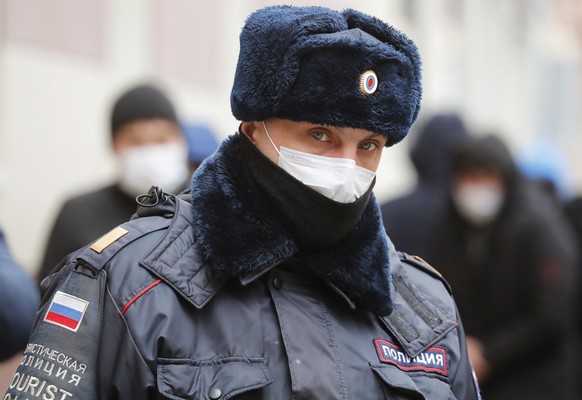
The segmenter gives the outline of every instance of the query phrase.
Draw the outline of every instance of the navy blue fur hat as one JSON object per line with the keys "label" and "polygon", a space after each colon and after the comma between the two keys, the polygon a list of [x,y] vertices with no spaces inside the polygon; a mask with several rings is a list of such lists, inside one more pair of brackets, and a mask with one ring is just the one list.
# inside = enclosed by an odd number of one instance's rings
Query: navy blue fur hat
{"label": "navy blue fur hat", "polygon": [[405,137],[419,112],[422,92],[420,58],[415,44],[402,33],[376,18],[351,9],[340,12],[323,7],[270,6],[256,11],[248,17],[240,36],[240,53],[231,95],[231,106],[234,117],[242,121],[259,121],[273,117],[343,127],[361,128],[388,136],[388,146],[396,143]]}

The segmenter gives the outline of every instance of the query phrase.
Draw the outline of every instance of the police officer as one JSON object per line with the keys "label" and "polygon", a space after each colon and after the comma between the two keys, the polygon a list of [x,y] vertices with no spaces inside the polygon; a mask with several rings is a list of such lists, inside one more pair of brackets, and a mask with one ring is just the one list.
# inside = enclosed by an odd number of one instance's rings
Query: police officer
{"label": "police officer", "polygon": [[241,50],[231,97],[232,112],[242,122],[238,133],[224,140],[217,152],[203,163],[192,178],[192,192],[173,197],[154,187],[141,199],[137,217],[70,256],[44,283],[50,295],[45,297],[32,339],[4,399],[36,397],[99,399],[475,399],[479,396],[468,359],[464,334],[447,284],[425,263],[395,250],[385,233],[372,189],[382,150],[404,138],[418,114],[421,94],[420,60],[415,45],[408,38],[380,20],[351,9],[339,13],[326,8],[277,6],[258,10],[249,17],[241,33]]}

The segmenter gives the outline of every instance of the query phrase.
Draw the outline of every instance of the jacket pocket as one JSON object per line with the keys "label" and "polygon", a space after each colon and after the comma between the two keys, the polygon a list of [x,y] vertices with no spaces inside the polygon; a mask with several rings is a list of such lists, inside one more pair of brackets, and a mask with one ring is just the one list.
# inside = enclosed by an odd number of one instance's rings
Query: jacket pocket
{"label": "jacket pocket", "polygon": [[157,374],[158,389],[161,394],[169,399],[184,400],[198,399],[211,400],[225,400],[250,391],[261,388],[271,383],[272,379],[263,358],[231,357],[227,358],[208,360],[176,359],[158,359]]}
{"label": "jacket pocket", "polygon": [[440,379],[421,373],[409,374],[391,365],[371,365],[372,369],[384,384],[383,388],[386,399],[409,400],[456,400],[447,383]]}

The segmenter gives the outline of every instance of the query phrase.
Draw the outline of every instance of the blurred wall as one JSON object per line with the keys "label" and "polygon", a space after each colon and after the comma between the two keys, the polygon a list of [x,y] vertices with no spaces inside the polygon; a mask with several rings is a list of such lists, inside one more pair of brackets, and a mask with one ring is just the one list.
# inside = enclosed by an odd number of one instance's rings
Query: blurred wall
{"label": "blurred wall", "polygon": [[[34,275],[56,212],[65,198],[110,181],[116,169],[109,148],[108,115],[112,100],[129,85],[149,79],[162,83],[173,98],[182,117],[204,122],[223,137],[236,131],[238,123],[230,114],[229,95],[238,53],[238,35],[246,17],[254,9],[278,2],[262,0],[229,1],[145,0],[0,0],[0,220],[17,259]],[[474,130],[496,130],[503,134],[516,152],[535,137],[550,137],[562,150],[574,173],[574,185],[582,189],[582,170],[576,149],[581,148],[582,104],[582,20],[581,1],[569,0],[361,0],[356,3],[339,0],[289,1],[285,3],[300,5],[323,5],[338,9],[353,6],[387,21],[417,41],[424,63],[424,97],[421,119],[437,111],[458,110]],[[408,163],[407,143],[386,150],[375,191],[380,200],[398,195],[414,184],[415,175]]]}

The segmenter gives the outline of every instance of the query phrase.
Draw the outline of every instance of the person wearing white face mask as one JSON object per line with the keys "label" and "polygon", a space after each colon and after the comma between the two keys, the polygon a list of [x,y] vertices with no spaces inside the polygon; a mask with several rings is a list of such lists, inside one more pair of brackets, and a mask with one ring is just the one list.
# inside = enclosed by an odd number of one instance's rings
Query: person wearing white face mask
{"label": "person wearing white face mask", "polygon": [[493,168],[475,168],[475,170],[459,174],[456,178],[453,189],[453,199],[458,212],[465,219],[471,224],[475,226],[484,226],[494,221],[497,217],[502,208],[505,198],[505,191],[503,178],[500,171]]}
{"label": "person wearing white face mask", "polygon": [[117,159],[119,170],[118,181],[105,187],[68,199],[61,208],[50,233],[42,263],[37,278],[40,283],[64,256],[99,237],[115,226],[130,219],[137,207],[136,196],[145,193],[154,185],[162,187],[168,192],[177,193],[188,186],[191,173],[188,164],[188,148],[180,127],[174,106],[163,91],[151,84],[142,84],[130,88],[118,97],[112,107],[110,119],[110,128],[113,151]]}
{"label": "person wearing white face mask", "polygon": [[[519,398],[536,399],[570,399],[573,393],[568,356],[570,340],[569,322],[571,318],[572,273],[577,255],[572,235],[554,201],[535,184],[526,180],[519,172],[506,145],[498,137],[490,135],[475,139],[468,139],[457,148],[452,157],[451,198],[449,210],[437,230],[434,245],[434,256],[430,258],[451,285],[465,326],[470,358],[480,382],[484,398],[495,400],[506,400]],[[549,346],[553,351],[541,358],[539,352],[541,346]]]}
{"label": "person wearing white face mask", "polygon": [[[45,281],[48,290],[31,339],[30,354],[40,347],[63,353],[86,366],[81,380],[72,383],[36,370],[28,362],[18,366],[18,377],[31,376],[85,400],[108,399],[359,399],[480,399],[468,357],[463,328],[449,289],[441,276],[423,261],[396,250],[385,232],[373,188],[383,149],[404,139],[419,113],[422,93],[420,59],[414,42],[379,19],[352,9],[338,11],[323,7],[270,6],[256,11],[247,18],[240,36],[240,53],[230,100],[239,128],[193,173],[191,190],[176,196],[155,187],[149,191],[135,217],[68,258]],[[9,398],[26,397],[27,386],[15,379],[7,394]],[[58,319],[62,303],[74,304],[78,320]]]}

